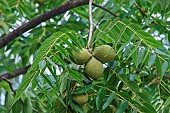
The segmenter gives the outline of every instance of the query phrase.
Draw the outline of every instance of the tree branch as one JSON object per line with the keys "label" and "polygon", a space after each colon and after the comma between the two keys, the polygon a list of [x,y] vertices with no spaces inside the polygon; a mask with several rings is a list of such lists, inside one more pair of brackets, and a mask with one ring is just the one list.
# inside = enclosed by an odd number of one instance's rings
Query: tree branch
{"label": "tree branch", "polygon": [[106,11],[115,17],[117,17],[119,16],[115,14],[111,12],[111,11],[100,5],[95,3],[92,3],[92,5],[100,8]]}
{"label": "tree branch", "polygon": [[[0,75],[0,82],[3,80],[11,79],[16,77],[22,74],[25,74],[31,65],[29,65],[15,70],[14,69],[13,74],[9,73],[7,73]],[[68,64],[72,63],[70,62],[66,59],[63,60]],[[63,66],[60,64],[55,64],[58,66]]]}
{"label": "tree branch", "polygon": [[169,80],[170,80],[170,76],[164,75],[163,77]]}
{"label": "tree branch", "polygon": [[[148,17],[148,15],[140,8],[138,4],[134,2],[133,4],[137,7],[143,17]],[[166,28],[160,24],[155,21],[151,18],[153,21],[150,23],[153,24],[158,25],[160,27],[165,31],[166,31]]]}
{"label": "tree branch", "polygon": [[45,21],[50,19],[51,18],[61,14],[71,9],[75,8],[79,6],[85,5],[89,3],[89,0],[75,0],[71,2],[70,1],[54,9],[43,14],[24,24],[13,31],[4,36],[5,37],[0,38],[0,49],[4,47],[13,40],[25,32],[35,27],[41,23]]}
{"label": "tree branch", "polygon": [[[5,80],[14,78],[22,74],[25,74],[31,65],[29,65],[15,70],[14,69],[13,74],[7,73],[0,75],[0,82],[5,79]],[[164,75],[163,77],[166,79],[170,80],[170,76]],[[137,75],[140,71],[137,71],[139,72],[136,72]]]}
{"label": "tree branch", "polygon": [[1,75],[0,78],[0,82],[4,79],[11,79],[16,77],[22,74],[25,74],[29,68],[31,66],[29,65],[15,70],[14,69],[13,74],[7,73]]}

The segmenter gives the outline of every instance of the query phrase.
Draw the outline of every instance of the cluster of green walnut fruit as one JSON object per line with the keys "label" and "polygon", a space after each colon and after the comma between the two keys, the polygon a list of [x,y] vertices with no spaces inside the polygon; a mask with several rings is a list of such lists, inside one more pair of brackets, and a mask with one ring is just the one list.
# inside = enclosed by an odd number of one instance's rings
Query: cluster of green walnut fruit
{"label": "cluster of green walnut fruit", "polygon": [[[82,50],[78,50],[78,52],[74,51],[72,53],[74,57],[73,61],[74,63],[80,65],[84,65],[85,63],[85,71],[86,75],[95,80],[102,76],[104,70],[103,65],[105,63],[111,62],[115,57],[116,56],[116,52],[115,51],[111,46],[107,45],[102,45],[97,47],[96,47],[92,53],[92,55],[87,49],[83,48]],[[84,93],[85,94],[73,94],[72,97],[73,100],[81,105],[85,104],[88,100],[88,94]]]}
{"label": "cluster of green walnut fruit", "polygon": [[72,53],[74,57],[74,58],[73,62],[79,65],[84,65],[85,63],[85,71],[86,75],[95,80],[99,78],[103,74],[104,68],[103,69],[103,64],[106,63],[110,62],[115,58],[116,54],[115,50],[110,46],[108,45],[103,45],[96,47],[92,53],[92,55],[87,49],[83,48],[84,49],[77,51],[79,52],[73,51]]}

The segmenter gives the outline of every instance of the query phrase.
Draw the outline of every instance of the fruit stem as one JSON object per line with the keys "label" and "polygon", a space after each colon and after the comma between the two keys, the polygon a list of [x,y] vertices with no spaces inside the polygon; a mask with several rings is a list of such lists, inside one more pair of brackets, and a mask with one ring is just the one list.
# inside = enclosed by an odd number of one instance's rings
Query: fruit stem
{"label": "fruit stem", "polygon": [[92,0],[89,0],[89,18],[90,26],[89,35],[88,39],[87,48],[89,51],[90,53],[90,42],[92,38],[93,26],[92,13]]}
{"label": "fruit stem", "polygon": [[77,65],[76,70],[80,70],[78,69],[82,66],[78,65]]}

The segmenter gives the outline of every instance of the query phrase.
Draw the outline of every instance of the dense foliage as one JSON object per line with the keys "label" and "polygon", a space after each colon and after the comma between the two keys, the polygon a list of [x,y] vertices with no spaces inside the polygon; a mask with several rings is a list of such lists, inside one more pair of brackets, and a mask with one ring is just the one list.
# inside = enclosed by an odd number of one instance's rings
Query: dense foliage
{"label": "dense foliage", "polygon": [[[116,51],[116,55],[115,59],[108,63],[103,64],[104,70],[102,77],[96,80],[89,79],[84,70],[84,65],[79,66],[73,62],[72,51],[77,51],[77,48],[81,49],[87,46],[90,23],[89,22],[88,4],[77,7],[42,23],[21,35],[6,46],[0,50],[0,78],[7,72],[12,74],[15,69],[31,65],[26,74],[24,73],[12,79],[6,78],[0,79],[0,113],[30,113],[34,112],[41,113],[72,113],[76,112],[85,113],[140,113],[166,113],[170,112],[170,6],[170,0],[93,0],[93,24],[94,26],[92,39],[90,44],[92,50],[101,45],[110,45]],[[0,39],[15,29],[29,21],[46,12],[68,2],[68,0],[0,0]],[[82,106],[72,99],[73,95],[88,93],[88,102]],[[69,0],[76,2],[78,0]],[[96,6],[99,4],[101,7]]]}

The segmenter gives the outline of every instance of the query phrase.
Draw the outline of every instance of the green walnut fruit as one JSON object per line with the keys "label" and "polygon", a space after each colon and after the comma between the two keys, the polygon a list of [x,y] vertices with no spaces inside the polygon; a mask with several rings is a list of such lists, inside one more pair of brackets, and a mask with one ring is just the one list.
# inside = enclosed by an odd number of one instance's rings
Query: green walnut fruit
{"label": "green walnut fruit", "polygon": [[98,60],[96,58],[92,57],[90,61],[85,65],[85,72],[87,75],[88,76],[93,79],[98,79],[100,76],[101,78],[101,76],[103,73],[104,69],[102,63]]}
{"label": "green walnut fruit", "polygon": [[83,48],[82,50],[77,50],[80,52],[73,51],[72,53],[74,58],[73,61],[75,64],[81,65],[85,64],[89,61],[92,56],[87,49]]}
{"label": "green walnut fruit", "polygon": [[81,105],[85,105],[83,104],[87,103],[88,99],[88,94],[84,93],[82,94],[73,94],[72,96],[72,100],[76,102]]}
{"label": "green walnut fruit", "polygon": [[83,109],[84,113],[88,113],[89,109],[89,107],[87,105],[87,104],[81,106]]}
{"label": "green walnut fruit", "polygon": [[94,50],[93,55],[94,57],[103,63],[107,63],[110,62],[115,58],[116,54],[115,50],[110,46],[108,45],[102,45],[98,47]]}
{"label": "green walnut fruit", "polygon": [[37,0],[37,2],[41,5],[43,5],[45,1],[43,0]]}

